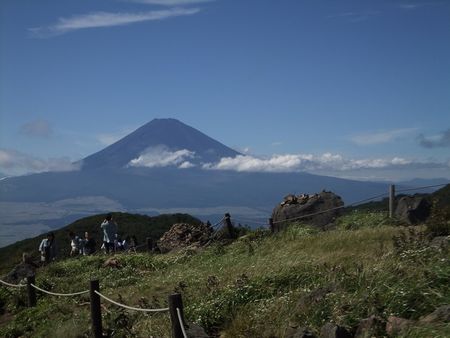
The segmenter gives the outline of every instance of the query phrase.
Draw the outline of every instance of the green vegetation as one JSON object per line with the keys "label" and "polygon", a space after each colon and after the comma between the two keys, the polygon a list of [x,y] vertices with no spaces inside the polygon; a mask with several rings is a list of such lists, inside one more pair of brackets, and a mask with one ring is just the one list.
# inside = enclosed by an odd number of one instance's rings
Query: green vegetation
{"label": "green vegetation", "polygon": [[[226,337],[285,337],[290,326],[307,326],[316,334],[325,322],[331,321],[348,328],[354,328],[360,320],[375,314],[385,319],[392,315],[414,320],[431,312],[440,305],[450,304],[450,256],[448,250],[430,248],[426,226],[401,227],[377,213],[359,211],[340,217],[336,230],[322,232],[297,223],[274,236],[263,230],[249,232],[230,245],[215,244],[201,250],[186,249],[163,255],[141,253],[116,255],[121,268],[103,267],[104,255],[84,257],[57,262],[38,271],[37,285],[56,292],[73,292],[87,289],[90,278],[100,278],[101,292],[127,305],[147,307],[166,307],[168,295],[175,291],[182,293],[187,321],[198,323],[211,334],[221,333]],[[89,296],[85,295],[66,299],[39,294],[38,306],[32,310],[24,307],[24,292],[1,287],[0,301],[6,314],[13,314],[14,320],[2,325],[0,335],[6,337],[61,337],[78,337],[89,336]],[[114,337],[170,336],[168,314],[145,314],[126,311],[103,301],[103,327]],[[450,323],[417,325],[403,333],[403,337],[449,337]]]}
{"label": "green vegetation", "polygon": [[[136,235],[139,244],[144,243],[145,239],[149,237],[156,241],[175,223],[183,223],[198,224],[199,220],[189,215],[185,214],[162,215],[153,217],[143,215],[124,213],[113,213],[113,217],[117,221],[119,234],[123,238],[128,235]],[[88,231],[98,244],[97,249],[102,244],[103,236],[100,227],[101,222],[105,219],[105,214],[101,214],[84,218],[76,221],[60,229],[53,231],[55,235],[57,246],[59,252],[58,256],[64,258],[68,256],[70,248],[69,234],[71,231],[80,236],[84,236],[84,232]],[[46,234],[42,234],[44,235],[20,241],[0,249],[0,274],[4,274],[21,261],[22,253],[26,252],[33,256],[37,257],[39,244]]]}
{"label": "green vegetation", "polygon": [[[325,322],[332,322],[354,331],[360,320],[374,315],[386,321],[390,315],[414,320],[415,324],[398,337],[450,337],[450,323],[422,323],[417,319],[434,311],[437,307],[450,304],[450,251],[443,245],[431,245],[434,236],[449,235],[450,210],[445,187],[434,200],[432,215],[424,225],[405,227],[398,221],[386,218],[386,213],[369,206],[349,210],[335,221],[335,230],[321,231],[298,222],[274,235],[263,229],[241,231],[239,238],[230,244],[215,243],[203,249],[185,249],[163,255],[143,253],[115,255],[120,264],[118,268],[104,267],[105,255],[72,258],[58,261],[38,270],[36,284],[50,291],[66,293],[87,290],[91,279],[99,279],[102,293],[122,303],[148,308],[167,307],[167,295],[173,292],[182,293],[187,321],[199,324],[212,336],[233,337],[287,337],[294,327],[307,327],[317,335]],[[23,290],[0,287],[0,337],[90,337],[89,295],[67,298],[54,297],[38,293],[38,307],[29,309],[25,307],[26,296]],[[170,337],[170,323],[167,313],[148,314],[126,311],[102,300],[103,329],[112,337]],[[116,214],[119,224],[129,224],[125,231],[138,233],[139,229],[131,228],[137,216]],[[163,220],[169,223],[189,221],[186,215],[174,215]],[[86,219],[70,225],[78,232],[84,231]],[[98,227],[104,215],[91,218],[92,226]],[[165,225],[152,235],[159,237]],[[149,235],[146,227],[139,240]]]}

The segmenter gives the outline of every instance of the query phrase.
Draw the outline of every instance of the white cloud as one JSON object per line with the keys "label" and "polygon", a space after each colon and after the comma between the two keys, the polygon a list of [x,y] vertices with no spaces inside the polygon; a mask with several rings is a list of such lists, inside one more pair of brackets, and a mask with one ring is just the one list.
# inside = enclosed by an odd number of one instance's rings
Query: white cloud
{"label": "white cloud", "polygon": [[130,13],[120,12],[116,13],[106,12],[97,12],[86,14],[73,16],[69,18],[59,18],[56,24],[50,26],[44,27],[31,28],[29,30],[34,37],[49,37],[58,35],[77,30],[90,28],[109,27],[129,24],[147,21],[162,20],[174,17],[192,15],[197,13],[201,10],[197,8],[170,8],[172,9],[159,10],[135,13]]}
{"label": "white cloud", "polygon": [[216,0],[130,0],[133,2],[155,5],[170,6],[191,5],[189,4],[203,3],[215,1]]}
{"label": "white cloud", "polygon": [[299,172],[303,171],[307,172],[326,171],[348,171],[366,169],[384,169],[413,167],[417,168],[430,167],[434,168],[439,167],[448,167],[448,164],[429,162],[421,162],[398,157],[388,158],[362,159],[356,159],[346,158],[338,154],[325,153],[321,155],[303,154],[296,154],[274,155],[269,158],[258,158],[247,155],[239,155],[233,158],[229,157],[223,158],[217,163],[210,163],[202,165],[204,169],[215,170],[232,170],[240,172]]}
{"label": "white cloud", "polygon": [[81,167],[77,164],[74,164],[70,159],[65,157],[44,159],[40,158],[13,150],[7,149],[0,149],[0,171],[10,175],[17,175],[42,172],[55,171],[70,171],[77,170]]}
{"label": "white cloud", "polygon": [[182,163],[177,167],[181,169],[186,169],[191,168],[196,166],[192,163],[188,161],[186,161]]}
{"label": "white cloud", "polygon": [[358,145],[367,145],[380,144],[387,143],[392,141],[409,135],[417,131],[417,128],[404,128],[400,129],[397,129],[385,131],[374,132],[370,132],[357,135],[350,138],[352,142]]}
{"label": "white cloud", "polygon": [[193,164],[186,160],[195,157],[195,152],[190,151],[186,149],[172,151],[163,146],[150,147],[137,158],[130,161],[128,165],[136,167],[159,167],[176,166],[183,169],[188,168],[193,166]]}
{"label": "white cloud", "polygon": [[39,119],[23,124],[20,128],[20,133],[27,136],[31,137],[42,138],[46,138],[50,137],[53,133],[53,131],[51,127],[49,122],[43,119]]}

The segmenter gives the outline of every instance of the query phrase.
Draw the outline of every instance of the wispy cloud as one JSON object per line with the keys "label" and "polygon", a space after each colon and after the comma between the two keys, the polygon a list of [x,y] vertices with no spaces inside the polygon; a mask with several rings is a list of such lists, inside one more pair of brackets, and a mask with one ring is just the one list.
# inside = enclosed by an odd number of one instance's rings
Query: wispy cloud
{"label": "wispy cloud", "polygon": [[43,119],[39,119],[23,124],[20,128],[20,133],[29,137],[40,138],[46,138],[50,137],[53,133],[52,127],[48,121]]}
{"label": "wispy cloud", "polygon": [[370,145],[388,143],[400,138],[406,137],[410,135],[418,130],[417,128],[400,128],[402,129],[397,129],[382,131],[362,133],[354,136],[350,137],[350,140],[354,143],[358,145]]}
{"label": "wispy cloud", "polygon": [[181,169],[191,168],[195,165],[187,160],[195,157],[195,152],[184,149],[173,151],[169,150],[167,147],[160,145],[162,146],[151,147],[142,153],[139,157],[134,159],[130,161],[129,166],[136,167],[146,167],[150,168],[159,167],[164,167],[175,166]]}
{"label": "wispy cloud", "polygon": [[241,172],[299,172],[303,171],[307,172],[324,171],[346,171],[366,169],[386,169],[416,167],[448,167],[448,163],[442,163],[422,162],[399,157],[387,158],[379,158],[357,159],[346,158],[339,154],[325,153],[321,155],[305,154],[296,154],[274,155],[269,158],[259,158],[247,155],[239,155],[233,158],[229,157],[223,158],[217,163],[210,163],[203,165],[203,169],[216,170],[231,170]]}
{"label": "wispy cloud", "polygon": [[55,36],[82,29],[108,27],[133,24],[139,22],[161,20],[167,19],[175,17],[192,15],[197,13],[201,10],[198,8],[170,8],[170,9],[133,13],[128,13],[120,12],[116,13],[106,12],[98,12],[74,16],[67,18],[59,18],[57,22],[51,26],[31,28],[29,30],[33,37],[37,37],[42,38]]}
{"label": "wispy cloud", "polygon": [[73,163],[70,159],[65,157],[44,159],[31,155],[22,153],[15,150],[7,149],[0,149],[0,171],[7,174],[12,175],[53,171],[71,171],[80,169],[79,165]]}
{"label": "wispy cloud", "polygon": [[147,4],[155,5],[170,6],[178,6],[194,4],[201,3],[212,2],[216,0],[129,0],[132,2]]}
{"label": "wispy cloud", "polygon": [[348,21],[353,23],[365,21],[382,13],[379,11],[361,11],[359,12],[344,12],[336,14],[330,15],[329,14],[328,19],[344,19]]}
{"label": "wispy cloud", "polygon": [[450,128],[437,135],[426,137],[422,134],[421,133],[418,137],[418,141],[421,146],[427,148],[435,148],[450,147]]}

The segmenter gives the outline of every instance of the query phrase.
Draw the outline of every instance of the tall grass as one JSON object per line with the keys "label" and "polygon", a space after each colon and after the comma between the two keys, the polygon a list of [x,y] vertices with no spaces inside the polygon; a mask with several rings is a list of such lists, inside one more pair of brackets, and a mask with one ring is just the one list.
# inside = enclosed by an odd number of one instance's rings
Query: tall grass
{"label": "tall grass", "polygon": [[[434,310],[437,306],[450,303],[450,268],[448,252],[435,251],[421,247],[405,248],[401,252],[394,247],[393,237],[402,232],[404,228],[390,226],[385,220],[376,226],[339,227],[337,230],[322,232],[297,224],[275,235],[262,231],[253,232],[226,246],[216,244],[199,251],[187,249],[163,255],[134,254],[117,256],[122,266],[118,269],[103,267],[104,256],[83,257],[55,263],[40,271],[37,280],[37,284],[60,292],[86,290],[90,278],[100,278],[101,292],[130,305],[149,307],[165,306],[168,293],[182,292],[187,320],[201,325],[211,334],[220,332],[227,337],[284,337],[289,327],[306,326],[317,333],[325,322],[331,321],[350,328],[355,327],[360,320],[373,314],[385,318],[392,315],[415,319]],[[0,291],[0,299],[6,300],[8,309],[15,313],[15,322],[0,329],[0,336],[13,336],[14,329],[25,334],[49,334],[56,329],[81,335],[89,331],[89,310],[86,296],[66,301],[42,295],[36,309],[29,310],[12,303],[12,296]],[[107,311],[103,311],[105,328],[116,335],[170,337],[169,320],[166,314],[147,315],[123,311],[112,305],[104,304]],[[449,327],[436,325],[429,327],[416,327],[415,332],[447,332]],[[51,321],[39,320],[50,313]]]}

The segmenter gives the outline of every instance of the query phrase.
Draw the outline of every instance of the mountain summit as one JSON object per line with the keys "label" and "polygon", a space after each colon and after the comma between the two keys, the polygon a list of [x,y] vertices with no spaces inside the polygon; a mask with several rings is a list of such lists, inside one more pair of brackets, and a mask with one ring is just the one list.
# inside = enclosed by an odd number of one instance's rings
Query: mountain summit
{"label": "mountain summit", "polygon": [[87,157],[82,160],[82,169],[110,168],[122,168],[131,165],[141,165],[142,159],[146,154],[150,154],[150,158],[154,159],[160,155],[167,157],[176,156],[189,158],[189,161],[183,162],[189,164],[198,164],[203,163],[216,162],[223,157],[235,157],[239,153],[215,140],[199,131],[175,119],[166,118],[168,119],[155,119],[144,125],[122,139],[100,151]]}

